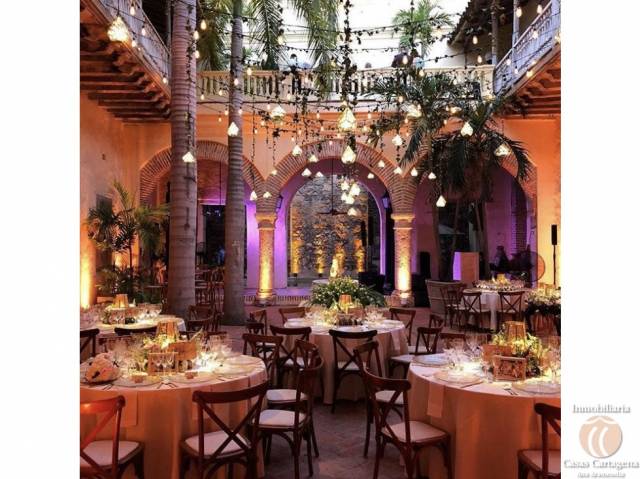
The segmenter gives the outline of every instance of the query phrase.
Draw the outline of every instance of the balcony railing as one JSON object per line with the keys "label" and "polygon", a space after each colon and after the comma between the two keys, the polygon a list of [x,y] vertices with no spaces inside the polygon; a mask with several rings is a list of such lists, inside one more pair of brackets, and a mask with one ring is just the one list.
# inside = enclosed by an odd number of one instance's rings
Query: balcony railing
{"label": "balcony railing", "polygon": [[533,22],[518,39],[513,47],[497,65],[494,72],[493,86],[496,93],[508,91],[514,85],[547,53],[552,49],[556,42],[556,37],[560,30],[560,0],[551,0]]}
{"label": "balcony railing", "polygon": [[[132,16],[129,10],[131,6],[131,0],[87,0],[100,8],[107,22],[111,22],[119,15],[127,26],[132,38],[138,44],[134,48],[138,55],[149,67],[153,68],[160,79],[165,78],[168,80],[170,75],[170,53],[165,43],[153,26],[151,22],[144,12],[142,8],[141,2],[136,2],[136,13]],[[141,34],[144,26],[147,35]]]}
{"label": "balcony railing", "polygon": [[[244,75],[244,95],[249,96],[256,95],[256,101],[260,101],[264,97],[284,97],[288,94],[294,95],[305,87],[312,88],[311,80],[304,71],[298,78],[280,71],[254,71],[251,76]],[[448,73],[461,82],[468,80],[472,81],[477,87],[477,92],[482,96],[493,95],[493,67],[489,65],[484,66],[464,68],[426,68],[426,74],[430,75],[440,72]],[[198,94],[203,94],[208,99],[226,96],[229,83],[229,73],[224,71],[203,71],[198,73]],[[369,92],[375,81],[382,78],[394,78],[399,70],[392,68],[382,68],[380,69],[370,69],[358,71],[353,77],[350,86],[350,91],[363,95]],[[331,82],[328,101],[338,99],[342,91],[341,80],[337,79]],[[308,100],[315,100],[315,96],[310,96]]]}

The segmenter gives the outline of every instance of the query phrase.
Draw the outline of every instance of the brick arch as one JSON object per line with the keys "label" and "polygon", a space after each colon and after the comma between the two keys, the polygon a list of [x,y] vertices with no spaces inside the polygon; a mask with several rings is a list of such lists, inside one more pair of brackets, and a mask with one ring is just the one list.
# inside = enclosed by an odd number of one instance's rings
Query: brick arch
{"label": "brick arch", "polygon": [[[144,164],[140,171],[140,203],[148,203],[159,179],[169,171],[171,163],[171,147],[168,147],[155,154],[148,162]],[[228,146],[215,141],[207,140],[199,140],[196,144],[196,155],[198,163],[203,162],[218,162],[226,165],[228,162]],[[264,179],[254,164],[245,157],[243,157],[243,178],[247,184],[251,185],[255,182],[255,190],[260,195],[264,190]]]}
{"label": "brick arch", "polygon": [[[360,165],[374,172],[388,190],[394,212],[408,212],[412,210],[416,189],[416,183],[411,177],[407,177],[407,172],[403,176],[392,173],[396,165],[381,153],[371,147],[361,143],[357,143],[356,162]],[[272,197],[258,202],[258,211],[263,212],[275,212],[276,198],[284,186],[307,165],[307,159],[312,150],[320,161],[329,159],[340,158],[346,145],[346,140],[333,140],[331,146],[328,141],[324,140],[303,145],[303,154],[297,157],[290,153],[281,159],[277,165],[278,175],[269,177],[265,182],[265,189],[271,192]],[[381,169],[376,166],[381,158],[385,163],[385,167]],[[322,144],[322,151],[318,151],[318,144]]]}

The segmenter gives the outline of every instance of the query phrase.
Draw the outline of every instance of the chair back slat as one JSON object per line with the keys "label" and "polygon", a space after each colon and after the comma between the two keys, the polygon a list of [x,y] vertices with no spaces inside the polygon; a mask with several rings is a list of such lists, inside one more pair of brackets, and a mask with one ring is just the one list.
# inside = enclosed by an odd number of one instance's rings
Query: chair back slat
{"label": "chair back slat", "polygon": [[[311,327],[287,328],[274,325],[270,325],[270,329],[273,335],[278,336],[282,338],[281,350],[282,354],[278,359],[278,363],[281,365],[285,363],[289,360],[293,362],[295,368],[295,354],[296,346],[295,341],[297,340],[308,341],[311,333]],[[291,337],[295,338],[292,346],[288,346],[286,343],[287,338]]]}
{"label": "chair back slat", "polygon": [[92,357],[96,355],[96,347],[97,337],[101,331],[97,328],[82,330],[80,332],[80,338],[81,342],[80,349],[80,355],[91,344],[91,350],[90,354]]}
{"label": "chair back slat", "polygon": [[249,322],[259,323],[264,324],[264,331],[268,331],[268,318],[266,309],[258,309],[249,313]]}
{"label": "chair back slat", "polygon": [[468,291],[464,292],[463,291],[461,296],[464,308],[467,311],[475,312],[479,314],[483,313],[481,298],[481,292],[475,291]]}
{"label": "chair back slat", "polygon": [[376,370],[380,375],[382,371],[379,350],[379,343],[374,340],[360,344],[353,349],[355,362],[360,369],[361,366],[371,369],[371,364],[373,360],[375,360]]}
{"label": "chair back slat", "polygon": [[278,360],[282,344],[283,338],[279,336],[260,335],[244,333],[242,337],[245,343],[244,348],[246,352],[248,344],[250,347],[250,351],[252,356],[262,359],[265,364],[267,375],[271,380],[276,373]]}
{"label": "chair back slat", "polygon": [[[80,403],[80,415],[97,415],[104,414],[93,429],[81,440],[80,447],[80,457],[88,463],[95,477],[108,479],[115,479],[118,474],[118,463],[119,441],[120,427],[122,410],[125,405],[125,399],[122,395],[112,398],[89,402]],[[111,473],[107,475],[105,470],[92,459],[85,451],[88,445],[95,440],[98,435],[114,417],[112,439],[112,444]]]}
{"label": "chair back slat", "polygon": [[[358,332],[341,331],[334,329],[330,329],[329,332],[333,341],[334,365],[334,369],[339,373],[346,371],[350,364],[357,364],[352,349],[349,349],[343,341],[352,340],[365,340],[365,342],[373,341],[373,339],[377,334],[377,330],[373,330]],[[342,367],[338,367],[338,351],[341,350],[346,355],[347,360]]]}
{"label": "chair back slat", "polygon": [[156,332],[157,326],[151,326],[144,328],[137,328],[133,329],[120,327],[115,327],[114,330],[116,336],[125,336],[140,335],[144,335],[155,336]]}
{"label": "chair back slat", "polygon": [[306,307],[285,307],[283,308],[279,308],[278,311],[282,319],[282,324],[284,325],[288,319],[297,318],[302,318],[306,313]]}
{"label": "chair back slat", "polygon": [[542,426],[542,463],[543,477],[548,477],[549,469],[549,435],[548,426],[550,425],[557,435],[561,437],[561,428],[560,424],[561,418],[561,409],[562,408],[543,403],[536,403],[534,406],[534,411],[541,416]]}
{"label": "chair back slat", "polygon": [[[307,419],[312,417],[313,401],[315,385],[323,365],[323,359],[318,355],[314,355],[308,366],[298,369],[296,375],[296,398],[294,408],[294,428],[297,429],[300,421],[300,414],[303,413]],[[305,395],[308,400],[302,400]]]}
{"label": "chair back slat", "polygon": [[522,315],[522,306],[524,291],[500,291],[498,293],[500,300],[500,312],[508,314],[514,314],[518,317]]}
{"label": "chair back slat", "polygon": [[405,326],[407,333],[407,339],[410,346],[412,337],[412,332],[413,322],[416,314],[416,310],[407,308],[397,308],[393,307],[389,309],[392,320],[401,321]]}
{"label": "chair back slat", "polygon": [[[442,328],[424,327],[417,327],[417,337],[415,351],[414,355],[425,354],[436,354],[438,341]],[[419,349],[421,342],[423,343],[426,351],[426,353],[420,353]]]}

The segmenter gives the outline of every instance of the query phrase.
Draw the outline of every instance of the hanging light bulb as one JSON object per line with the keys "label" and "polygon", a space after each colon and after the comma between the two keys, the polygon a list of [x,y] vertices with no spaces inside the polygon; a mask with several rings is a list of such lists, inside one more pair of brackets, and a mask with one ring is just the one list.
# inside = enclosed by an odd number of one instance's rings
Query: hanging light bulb
{"label": "hanging light bulb", "polygon": [[137,45],[137,42],[134,38],[131,43],[131,45],[134,49]]}
{"label": "hanging light bulb", "polygon": [[395,146],[399,147],[402,145],[403,141],[402,137],[398,134],[397,134],[393,137],[392,142]]}
{"label": "hanging light bulb", "polygon": [[347,106],[342,112],[338,120],[338,129],[343,132],[351,132],[355,130],[357,125],[356,119],[351,109]]}
{"label": "hanging light bulb", "polygon": [[233,82],[234,86],[238,86],[239,84],[239,80],[236,76],[236,78],[234,78]]}
{"label": "hanging light bulb", "polygon": [[358,184],[354,182],[351,186],[349,193],[352,196],[358,196],[361,192],[361,190]]}
{"label": "hanging light bulb", "polygon": [[191,151],[187,151],[183,156],[182,159],[184,163],[194,163],[196,162],[196,158],[195,157],[192,153]]}
{"label": "hanging light bulb", "polygon": [[320,171],[318,171],[315,175],[316,178],[320,178],[324,177],[323,173]]}
{"label": "hanging light bulb", "polygon": [[537,8],[536,10],[537,14],[541,14],[543,8],[541,3],[538,3]]}
{"label": "hanging light bulb", "polygon": [[200,36],[198,30],[194,30],[193,35],[194,40],[199,40]]}
{"label": "hanging light bulb", "polygon": [[413,104],[410,104],[407,109],[407,117],[410,118],[416,119],[421,117],[422,113],[420,109]]}
{"label": "hanging light bulb", "polygon": [[204,93],[201,93],[200,98],[201,101],[204,101],[205,97]]}
{"label": "hanging light bulb", "polygon": [[350,207],[347,212],[348,216],[359,216],[359,212],[356,208],[352,207]]}
{"label": "hanging light bulb", "polygon": [[443,34],[443,30],[441,26],[438,26],[435,31],[435,35],[436,39],[440,40],[442,38]]}
{"label": "hanging light bulb", "polygon": [[401,95],[399,95],[398,98],[398,103],[403,103],[404,101],[404,97]]}
{"label": "hanging light bulb", "polygon": [[512,152],[507,144],[503,142],[498,146],[494,152],[495,156],[502,157],[507,156]]}
{"label": "hanging light bulb", "polygon": [[533,71],[531,70],[527,70],[526,75],[527,78],[531,78],[533,74]]}
{"label": "hanging light bulb", "polygon": [[311,163],[317,163],[319,161],[316,155],[314,154],[310,154],[312,155],[308,158],[308,162]]}
{"label": "hanging light bulb", "polygon": [[465,122],[463,126],[460,131],[460,134],[465,137],[468,137],[472,135],[474,130],[473,129],[469,122]]}
{"label": "hanging light bulb", "polygon": [[402,63],[405,65],[407,65],[409,61],[409,59],[407,55],[405,54],[402,59]]}
{"label": "hanging light bulb", "polygon": [[522,9],[519,5],[516,9],[516,15],[519,19],[521,17],[523,12],[522,13]]}
{"label": "hanging light bulb", "polygon": [[461,107],[455,106],[456,105],[449,107],[449,111],[451,115],[455,115],[461,112]]}
{"label": "hanging light bulb", "polygon": [[537,39],[539,36],[538,30],[536,29],[534,29],[532,33],[532,35],[533,39]]}
{"label": "hanging light bulb", "polygon": [[200,58],[200,54],[199,50],[195,50],[195,51],[194,55],[196,59],[199,59]]}
{"label": "hanging light bulb", "polygon": [[252,190],[250,196],[250,201],[255,202],[257,199],[257,195],[255,191],[256,190]]}
{"label": "hanging light bulb", "polygon": [[302,154],[302,150],[300,146],[297,143],[292,150],[292,155],[298,157],[296,156],[300,156]]}
{"label": "hanging light bulb", "polygon": [[425,71],[424,69],[420,69],[419,71],[419,75],[420,77],[424,77],[425,75]]}
{"label": "hanging light bulb", "polygon": [[278,172],[276,168],[275,167],[271,170],[270,174],[273,176],[277,176]]}
{"label": "hanging light bulb", "polygon": [[128,41],[130,36],[129,31],[126,25],[120,16],[118,15],[115,20],[111,24],[107,33],[110,41],[117,42],[124,42]]}
{"label": "hanging light bulb", "polygon": [[482,55],[479,54],[477,57],[477,63],[479,64],[483,63],[483,59]]}
{"label": "hanging light bulb", "polygon": [[239,129],[237,125],[232,121],[228,128],[228,136],[233,137],[237,137],[239,132]]}
{"label": "hanging light bulb", "polygon": [[356,159],[356,155],[355,153],[350,146],[347,145],[342,155],[341,160],[344,164],[350,164],[354,163]]}
{"label": "hanging light bulb", "polygon": [[343,192],[341,195],[341,201],[346,202],[348,196],[346,192]]}
{"label": "hanging light bulb", "polygon": [[429,173],[428,178],[430,180],[435,180],[437,177],[433,171]]}
{"label": "hanging light bulb", "polygon": [[168,82],[168,80],[166,76],[163,76],[162,81],[165,84],[169,83]]}
{"label": "hanging light bulb", "polygon": [[249,66],[246,71],[247,75],[250,76],[251,76],[253,72],[251,67]]}
{"label": "hanging light bulb", "polygon": [[355,203],[355,201],[354,197],[347,195],[346,200],[345,198],[345,203],[349,205],[351,205]]}
{"label": "hanging light bulb", "polygon": [[146,27],[143,25],[141,29],[141,32],[142,36],[146,36],[147,34]]}
{"label": "hanging light bulb", "polygon": [[402,168],[399,166],[398,166],[394,169],[393,173],[397,175],[401,175],[402,173]]}
{"label": "hanging light bulb", "polygon": [[380,168],[384,168],[385,166],[385,162],[381,159],[380,159],[377,165]]}
{"label": "hanging light bulb", "polygon": [[341,183],[340,187],[342,191],[347,191],[350,189],[350,185],[348,180],[345,178]]}
{"label": "hanging light bulb", "polygon": [[445,199],[441,194],[436,202],[436,206],[441,208],[446,206],[446,201]]}
{"label": "hanging light bulb", "polygon": [[275,121],[282,121],[286,115],[286,113],[284,109],[279,105],[276,106],[276,107],[271,110],[270,115],[271,119]]}
{"label": "hanging light bulb", "polygon": [[375,175],[371,172],[369,172],[367,176],[368,179],[374,179]]}
{"label": "hanging light bulb", "polygon": [[478,43],[478,38],[475,34],[472,39],[472,43],[475,45],[479,44]]}
{"label": "hanging light bulb", "polygon": [[261,58],[263,61],[267,61],[268,57],[268,53],[265,51],[264,51],[261,56]]}
{"label": "hanging light bulb", "polygon": [[130,7],[130,8],[129,12],[131,16],[135,16],[136,12],[136,10],[134,4],[132,3]]}
{"label": "hanging light bulb", "polygon": [[312,172],[307,168],[305,168],[301,174],[303,177],[307,177],[311,176]]}
{"label": "hanging light bulb", "polygon": [[411,176],[413,177],[417,177],[418,175],[418,170],[414,167],[413,167],[410,172]]}
{"label": "hanging light bulb", "polygon": [[278,35],[277,40],[278,45],[283,45],[284,43],[284,39],[282,35]]}
{"label": "hanging light bulb", "polygon": [[272,197],[272,195],[269,191],[265,191],[263,195],[264,196],[262,197],[267,199]]}

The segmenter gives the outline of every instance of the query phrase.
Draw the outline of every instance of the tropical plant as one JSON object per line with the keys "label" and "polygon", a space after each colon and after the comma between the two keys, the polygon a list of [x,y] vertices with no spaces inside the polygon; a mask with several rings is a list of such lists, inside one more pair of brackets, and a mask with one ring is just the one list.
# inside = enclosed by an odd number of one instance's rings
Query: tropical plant
{"label": "tropical plant", "polygon": [[363,306],[369,306],[369,305],[381,307],[385,306],[385,299],[383,295],[369,287],[362,285],[357,282],[347,278],[337,278],[330,281],[326,284],[315,285],[311,292],[310,304],[319,305],[329,308],[337,304],[341,295],[350,295],[352,300]]}
{"label": "tropical plant", "polygon": [[440,27],[449,26],[453,26],[453,22],[449,14],[441,10],[438,0],[420,0],[413,11],[404,9],[399,11],[393,18],[393,23],[401,32],[399,46],[411,49],[413,49],[417,39],[420,43],[421,53],[421,57],[425,57],[435,40],[435,30]]}
{"label": "tropical plant", "polygon": [[143,252],[159,254],[163,245],[163,223],[167,216],[167,209],[165,204],[158,207],[140,206],[135,205],[134,196],[129,193],[119,181],[113,181],[113,189],[117,209],[110,203],[103,202],[89,210],[86,221],[88,236],[100,250],[128,254],[128,272],[131,282],[134,276],[133,265],[133,250],[137,238]]}

